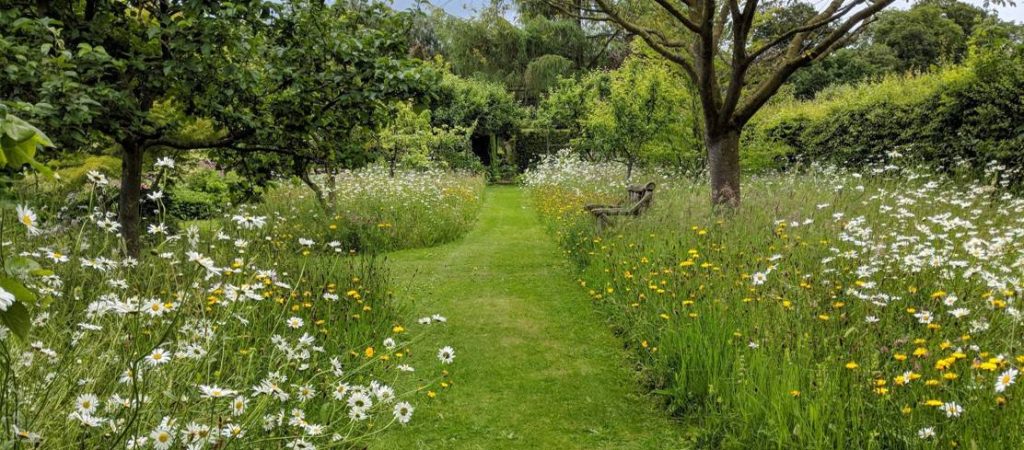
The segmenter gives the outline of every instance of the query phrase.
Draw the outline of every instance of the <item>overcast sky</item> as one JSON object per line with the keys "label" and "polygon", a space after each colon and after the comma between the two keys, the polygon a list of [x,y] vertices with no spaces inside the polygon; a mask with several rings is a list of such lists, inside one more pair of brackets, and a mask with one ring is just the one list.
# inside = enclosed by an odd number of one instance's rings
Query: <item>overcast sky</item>
{"label": "overcast sky", "polygon": [[[431,3],[444,9],[451,14],[462,17],[466,17],[474,15],[478,10],[485,6],[491,4],[490,0],[432,0]],[[1017,0],[1018,6],[997,7],[996,9],[1002,19],[1007,20],[1014,21],[1018,23],[1024,23],[1024,0]],[[416,0],[392,0],[393,4],[396,9],[406,9],[415,4]],[[899,0],[897,7],[902,8],[907,8],[912,2],[908,0]],[[985,0],[963,0],[969,3],[981,6]]]}

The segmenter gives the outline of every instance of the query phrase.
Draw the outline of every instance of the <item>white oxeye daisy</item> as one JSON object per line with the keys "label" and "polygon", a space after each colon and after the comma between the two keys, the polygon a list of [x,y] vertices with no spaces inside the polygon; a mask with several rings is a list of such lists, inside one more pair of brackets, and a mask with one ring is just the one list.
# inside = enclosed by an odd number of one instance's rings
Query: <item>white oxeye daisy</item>
{"label": "white oxeye daisy", "polygon": [[407,402],[400,402],[395,405],[393,412],[394,418],[402,424],[407,424],[411,420],[412,414],[414,410],[413,406]]}
{"label": "white oxeye daisy", "polygon": [[396,343],[394,339],[392,338],[386,338],[383,342],[384,347],[390,350],[395,348],[396,347]]}
{"label": "white oxeye daisy", "polygon": [[996,380],[995,387],[995,391],[1000,393],[1004,391],[1008,387],[1014,383],[1017,375],[1018,375],[1018,370],[1014,368],[1010,368],[998,376]]}
{"label": "white oxeye daisy", "polygon": [[352,408],[353,411],[364,411],[372,407],[373,403],[369,395],[363,392],[353,392],[349,397],[348,401],[348,405]]}
{"label": "white oxeye daisy", "polygon": [[75,404],[77,412],[83,415],[91,415],[96,411],[99,405],[99,401],[97,396],[93,394],[82,394],[77,397]]}
{"label": "white oxeye daisy", "polygon": [[168,157],[161,157],[154,163],[154,167],[158,168],[162,168],[173,169],[175,166],[175,162],[172,158]]}
{"label": "white oxeye daisy", "polygon": [[237,396],[232,402],[231,407],[232,411],[232,415],[239,416],[243,414],[247,405],[248,401],[244,396]]}
{"label": "white oxeye daisy", "polygon": [[147,230],[148,234],[156,235],[157,234],[167,234],[168,228],[163,222],[158,224],[150,224]]}
{"label": "white oxeye daisy", "polygon": [[174,441],[174,437],[171,431],[168,427],[161,426],[152,431],[149,436],[152,441],[154,450],[166,450],[170,448]]}
{"label": "white oxeye daisy", "polygon": [[289,328],[296,329],[300,328],[304,325],[304,321],[301,318],[297,317],[292,317],[288,319],[287,319],[286,323]]}
{"label": "white oxeye daisy", "polygon": [[201,392],[201,396],[204,398],[218,398],[230,396],[237,394],[237,392],[233,390],[222,388],[218,386],[214,385],[200,385],[199,388]]}
{"label": "white oxeye daisy", "polygon": [[942,405],[941,408],[945,413],[947,417],[954,418],[958,417],[962,414],[963,410],[961,406],[954,402],[947,402]]}
{"label": "white oxeye daisy", "polygon": [[455,352],[453,348],[449,346],[445,346],[439,350],[437,356],[440,361],[444,364],[451,364],[453,361],[455,356]]}
{"label": "white oxeye daisy", "polygon": [[918,437],[921,439],[930,439],[935,437],[936,433],[933,427],[926,427],[918,430]]}
{"label": "white oxeye daisy", "polygon": [[24,225],[30,235],[34,235],[40,232],[36,225],[37,225],[37,215],[30,209],[23,205],[17,205],[16,210],[18,221]]}
{"label": "white oxeye daisy", "polygon": [[170,361],[170,354],[165,350],[161,348],[156,348],[145,358],[147,363],[152,366],[158,366],[166,363]]}
{"label": "white oxeye daisy", "polygon": [[0,311],[6,311],[16,300],[14,295],[8,291],[0,287]]}
{"label": "white oxeye daisy", "polygon": [[761,285],[765,283],[767,279],[767,275],[763,272],[755,272],[751,277],[751,281],[754,286]]}

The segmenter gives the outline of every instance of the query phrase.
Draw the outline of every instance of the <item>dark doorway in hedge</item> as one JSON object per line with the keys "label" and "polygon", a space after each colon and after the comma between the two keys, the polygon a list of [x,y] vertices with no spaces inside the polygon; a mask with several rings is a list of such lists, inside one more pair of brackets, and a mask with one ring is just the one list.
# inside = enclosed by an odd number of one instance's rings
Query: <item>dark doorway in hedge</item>
{"label": "dark doorway in hedge", "polygon": [[489,136],[486,135],[482,136],[473,136],[471,139],[472,152],[479,158],[484,166],[490,167],[492,162],[491,153],[491,140]]}

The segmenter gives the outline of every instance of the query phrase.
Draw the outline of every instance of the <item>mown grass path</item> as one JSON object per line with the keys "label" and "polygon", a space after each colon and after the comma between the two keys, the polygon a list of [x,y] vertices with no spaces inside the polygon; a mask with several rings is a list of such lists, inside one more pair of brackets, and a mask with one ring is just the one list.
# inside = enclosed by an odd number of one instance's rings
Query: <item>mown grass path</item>
{"label": "mown grass path", "polygon": [[525,191],[517,188],[495,187],[487,189],[477,226],[463,240],[439,247],[398,252],[388,256],[397,282],[396,298],[412,303],[413,312],[420,315],[441,314],[449,318],[447,325],[434,325],[427,342],[437,348],[447,344],[456,348],[456,362],[452,367],[453,387],[441,390],[435,400],[418,397],[416,414],[411,425],[386,433],[373,449],[445,448],[486,449],[653,449],[681,447],[680,427],[658,410],[650,399],[641,396],[620,344],[589,305],[589,299],[576,285],[565,260],[528,204]]}

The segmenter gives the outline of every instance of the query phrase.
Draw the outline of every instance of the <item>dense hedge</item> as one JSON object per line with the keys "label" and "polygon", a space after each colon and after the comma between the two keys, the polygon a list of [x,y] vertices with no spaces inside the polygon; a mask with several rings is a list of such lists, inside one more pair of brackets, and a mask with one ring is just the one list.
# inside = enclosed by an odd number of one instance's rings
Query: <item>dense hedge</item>
{"label": "dense hedge", "polygon": [[815,100],[807,102],[784,101],[766,108],[747,128],[744,135],[744,156],[747,167],[753,170],[784,169],[806,161],[825,161],[853,167],[869,163],[885,163],[898,156],[934,164],[943,169],[960,168],[983,169],[994,161],[1016,173],[1024,164],[1024,45],[996,54],[978,56],[965,65],[914,77],[894,77],[873,83],[842,87],[822,93]]}

